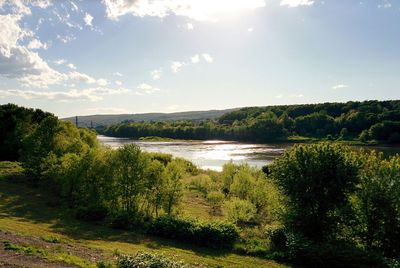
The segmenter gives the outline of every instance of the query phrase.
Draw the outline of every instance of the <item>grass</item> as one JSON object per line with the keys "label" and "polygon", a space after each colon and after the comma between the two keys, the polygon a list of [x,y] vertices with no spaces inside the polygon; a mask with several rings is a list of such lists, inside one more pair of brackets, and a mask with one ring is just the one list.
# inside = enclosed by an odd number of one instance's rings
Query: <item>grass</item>
{"label": "grass", "polygon": [[24,246],[13,244],[12,242],[5,240],[7,241],[3,241],[5,251],[6,250],[10,250],[23,253],[30,255],[40,256],[44,256],[47,254],[46,250],[38,247],[29,245],[30,246]]}
{"label": "grass", "polygon": [[[34,237],[50,243],[63,243],[93,251],[102,251],[102,258],[106,261],[112,260],[112,256],[117,251],[123,254],[134,254],[138,252],[149,252],[173,256],[189,264],[201,264],[214,267],[285,267],[273,261],[265,259],[235,254],[229,251],[211,249],[197,247],[176,241],[147,236],[139,233],[115,230],[102,225],[95,225],[79,221],[73,218],[71,210],[67,207],[63,207],[55,202],[56,199],[48,195],[53,191],[44,187],[32,188],[23,183],[19,183],[23,178],[23,171],[19,164],[10,162],[0,162],[0,178],[10,178],[6,180],[0,180],[0,230],[13,232],[23,236]],[[89,259],[85,259],[79,256],[61,251],[59,252],[47,252],[44,257],[51,260],[58,260],[84,267],[95,267],[95,262]],[[183,204],[187,208],[193,206],[191,214],[198,209],[193,203],[188,202]],[[199,214],[204,216],[208,211],[204,210]]]}

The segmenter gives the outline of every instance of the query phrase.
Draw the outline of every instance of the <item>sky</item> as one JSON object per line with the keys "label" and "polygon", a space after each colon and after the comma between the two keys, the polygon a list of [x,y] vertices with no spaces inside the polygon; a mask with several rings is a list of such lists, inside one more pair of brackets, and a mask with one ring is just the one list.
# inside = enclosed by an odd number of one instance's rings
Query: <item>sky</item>
{"label": "sky", "polygon": [[286,104],[400,99],[400,1],[396,0],[107,0],[100,1],[66,0],[0,0],[0,104],[11,103],[46,110],[60,117],[80,115],[186,111]]}

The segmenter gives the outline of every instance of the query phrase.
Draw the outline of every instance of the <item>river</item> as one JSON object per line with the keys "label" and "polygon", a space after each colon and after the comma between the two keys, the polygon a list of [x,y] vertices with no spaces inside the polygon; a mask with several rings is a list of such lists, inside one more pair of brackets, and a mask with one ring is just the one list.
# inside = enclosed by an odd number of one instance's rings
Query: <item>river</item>
{"label": "river", "polygon": [[[212,140],[200,141],[175,141],[157,142],[141,141],[123,138],[110,137],[99,135],[98,138],[102,143],[113,148],[119,148],[125,144],[136,143],[142,150],[150,152],[158,152],[165,153],[184,158],[192,162],[201,168],[220,171],[225,163],[232,161],[235,163],[247,163],[251,166],[259,168],[270,163],[287,149],[294,145],[289,143],[274,143],[264,144],[248,143],[229,141]],[[366,149],[374,149],[379,151],[383,151],[386,155],[391,155],[396,153],[400,153],[400,147],[395,147],[373,146]]]}

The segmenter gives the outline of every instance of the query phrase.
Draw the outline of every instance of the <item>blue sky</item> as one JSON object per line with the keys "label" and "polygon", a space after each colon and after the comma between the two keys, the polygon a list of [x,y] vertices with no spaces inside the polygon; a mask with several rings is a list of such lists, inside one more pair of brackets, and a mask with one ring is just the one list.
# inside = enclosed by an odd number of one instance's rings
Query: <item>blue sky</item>
{"label": "blue sky", "polygon": [[119,113],[167,112],[281,104],[309,103],[375,99],[400,99],[400,1],[383,0],[210,0],[108,0],[100,1],[0,0],[0,103],[15,103],[52,112],[61,117],[77,115]]}

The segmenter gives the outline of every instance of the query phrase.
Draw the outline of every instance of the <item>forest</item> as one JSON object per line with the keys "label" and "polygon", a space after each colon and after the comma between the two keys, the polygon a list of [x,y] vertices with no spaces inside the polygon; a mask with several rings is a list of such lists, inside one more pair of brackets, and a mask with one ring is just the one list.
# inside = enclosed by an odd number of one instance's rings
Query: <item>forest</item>
{"label": "forest", "polygon": [[215,139],[256,142],[287,141],[294,137],[304,137],[329,140],[355,140],[365,143],[387,143],[392,144],[400,142],[400,101],[394,100],[392,101],[374,101],[296,105],[257,107],[249,107],[226,113],[217,119],[197,121],[186,120],[182,121],[157,121],[131,122],[127,121],[114,125],[97,127],[99,133],[110,136],[136,138],[154,136],[178,139],[194,139],[198,140]]}
{"label": "forest", "polygon": [[[334,142],[325,142],[294,146],[271,164],[259,170],[246,165],[225,164],[221,173],[201,170],[188,161],[163,154],[142,152],[134,143],[114,150],[100,144],[93,129],[77,128],[72,123],[61,121],[49,113],[8,104],[1,106],[1,160],[19,161],[29,179],[26,184],[56,193],[58,200],[52,206],[68,206],[77,219],[98,225],[169,239],[192,245],[279,261],[313,267],[398,267],[400,260],[400,164],[400,156],[385,157],[375,152],[359,152]],[[393,126],[393,133],[398,130],[398,110],[391,110],[400,102],[372,102],[351,104],[321,105],[327,113],[321,113],[316,106],[291,106],[276,108],[283,112],[253,108],[225,115],[213,124],[224,127],[255,123],[260,129],[266,122],[285,121],[297,123],[313,117],[333,118],[333,125],[339,122],[348,129],[349,136],[368,129],[368,135],[375,133],[380,124],[385,128]],[[193,190],[212,207],[212,218],[200,219],[182,214],[184,195]],[[117,267],[144,267],[135,265],[144,261],[154,262],[160,265],[147,267],[186,267],[177,262],[144,254],[131,257],[121,255],[116,263]],[[351,118],[368,118],[374,109],[378,109],[374,119],[364,124],[350,124]],[[142,126],[155,127],[157,123],[141,123]],[[257,132],[257,139],[268,140],[261,138],[264,132]],[[346,112],[334,115],[335,109]],[[180,129],[185,129],[183,123],[177,123]]]}

